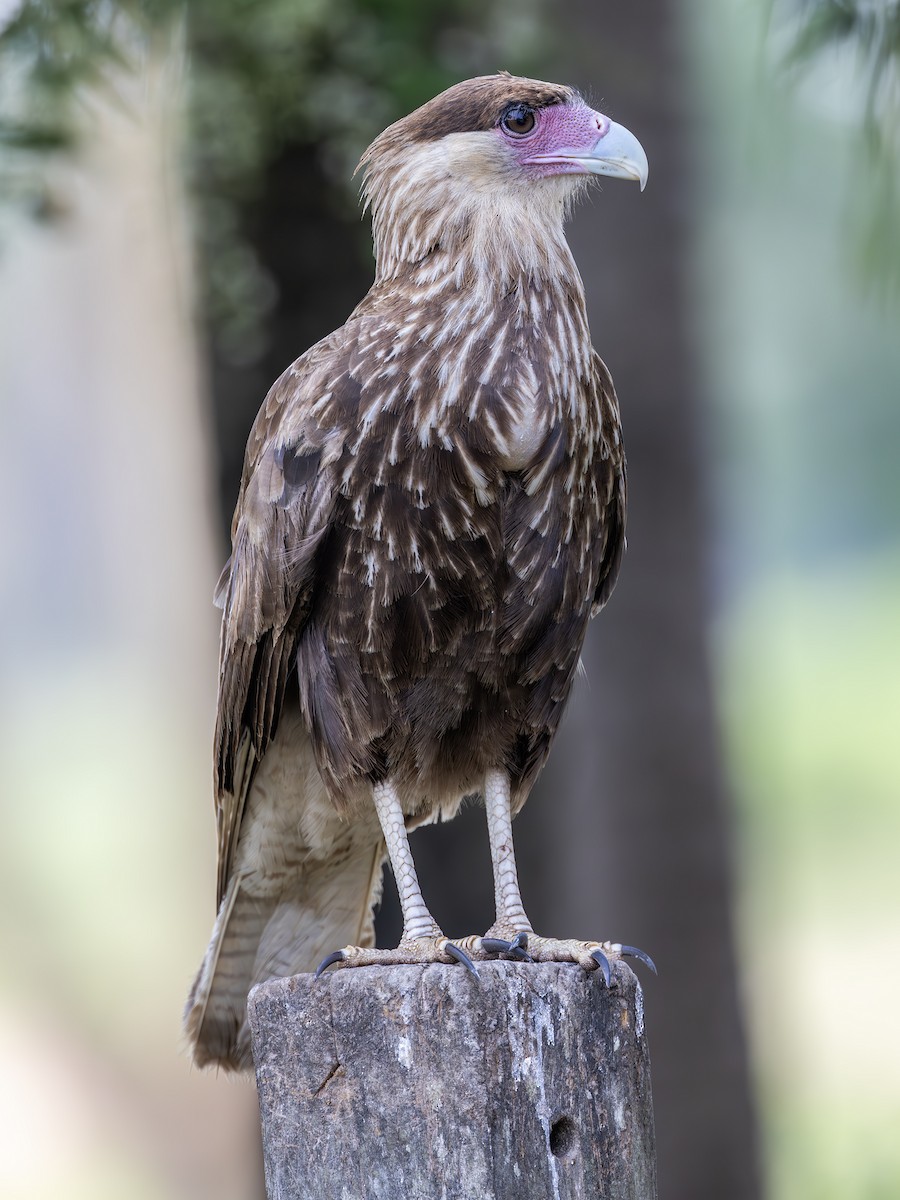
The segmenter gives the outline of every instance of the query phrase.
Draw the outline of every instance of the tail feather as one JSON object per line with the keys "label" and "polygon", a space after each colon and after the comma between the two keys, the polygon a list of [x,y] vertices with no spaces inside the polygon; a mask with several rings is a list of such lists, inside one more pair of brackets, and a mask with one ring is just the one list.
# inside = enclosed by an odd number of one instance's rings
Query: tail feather
{"label": "tail feather", "polygon": [[329,858],[308,864],[291,890],[275,898],[254,896],[249,890],[254,881],[246,876],[233,875],[223,901],[207,954],[190,994],[185,1011],[185,1029],[197,1066],[216,1064],[231,1071],[253,1069],[246,1006],[247,994],[257,982],[313,970],[327,953],[346,944],[367,945],[373,944],[373,908],[380,895],[384,846],[367,841],[361,845],[343,845]]}
{"label": "tail feather", "polygon": [[344,821],[337,813],[318,771],[298,706],[289,706],[283,713],[276,738],[258,764],[248,755],[239,774],[236,793],[220,796],[220,807],[234,806],[233,820],[220,821],[220,887],[222,897],[210,944],[185,1006],[185,1031],[196,1065],[216,1064],[232,1071],[253,1068],[245,1003],[251,987],[267,979],[311,971],[331,951],[347,944],[373,944],[373,908],[380,895],[384,846],[374,810]]}
{"label": "tail feather", "polygon": [[185,1029],[196,1065],[201,1066],[218,1063],[229,1069],[239,1070],[251,1066],[244,1058],[241,1038],[246,996],[252,983],[256,950],[269,916],[266,906],[240,890],[240,877],[233,876],[223,899],[205,958],[189,995],[185,1011]]}

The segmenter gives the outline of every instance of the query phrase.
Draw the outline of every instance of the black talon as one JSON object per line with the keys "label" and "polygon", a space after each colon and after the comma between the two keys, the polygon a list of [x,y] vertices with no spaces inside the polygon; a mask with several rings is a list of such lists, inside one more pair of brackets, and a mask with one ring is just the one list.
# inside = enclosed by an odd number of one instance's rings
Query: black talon
{"label": "black talon", "polygon": [[511,941],[496,938],[484,937],[480,939],[481,949],[490,954],[504,954],[516,961],[533,962],[531,956],[527,954],[525,947],[527,943],[527,933],[520,933]]}
{"label": "black talon", "polygon": [[603,951],[598,948],[591,953],[591,957],[596,961],[603,974],[607,989],[611,987],[611,972],[609,960]]}
{"label": "black talon", "polygon": [[635,958],[644,963],[654,974],[658,974],[656,966],[650,956],[635,946],[622,945],[620,953],[625,956],[630,956]]}
{"label": "black talon", "polygon": [[479,974],[474,964],[468,955],[459,947],[451,942],[447,942],[443,948],[444,952],[450,957],[456,961],[463,964],[473,975],[476,979],[480,979]]}
{"label": "black talon", "polygon": [[345,961],[346,955],[343,950],[336,950],[328,955],[318,966],[315,973],[315,978],[318,979],[325,970],[336,962]]}
{"label": "black talon", "polygon": [[502,939],[483,937],[480,939],[481,947],[487,954],[497,954],[508,953],[513,944]]}
{"label": "black talon", "polygon": [[521,930],[509,944],[509,953],[511,957],[517,961],[530,962],[534,961],[532,957],[527,953],[528,933]]}

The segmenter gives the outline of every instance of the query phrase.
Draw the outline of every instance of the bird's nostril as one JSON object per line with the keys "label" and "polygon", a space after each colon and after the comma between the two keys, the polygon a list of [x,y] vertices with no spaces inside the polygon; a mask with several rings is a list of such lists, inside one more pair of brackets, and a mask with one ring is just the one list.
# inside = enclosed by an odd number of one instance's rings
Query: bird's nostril
{"label": "bird's nostril", "polygon": [[595,119],[596,126],[599,132],[601,137],[606,135],[608,132],[610,127],[610,123],[609,119],[599,113]]}

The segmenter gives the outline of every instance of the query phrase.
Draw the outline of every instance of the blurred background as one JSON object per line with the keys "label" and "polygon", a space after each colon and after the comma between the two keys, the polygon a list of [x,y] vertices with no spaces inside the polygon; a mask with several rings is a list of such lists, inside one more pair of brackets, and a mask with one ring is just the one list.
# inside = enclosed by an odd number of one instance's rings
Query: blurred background
{"label": "blurred background", "polygon": [[[644,980],[653,1065],[661,1200],[885,1200],[900,1195],[900,671],[900,6],[893,0],[655,0],[629,5],[582,0],[118,0],[0,0],[0,797],[0,1128],[0,1191],[6,1197],[260,1198],[262,1190],[253,1084],[195,1072],[179,1050],[181,1006],[214,919],[214,833],[210,770],[218,614],[209,600],[225,549],[247,431],[271,380],[306,347],[343,321],[372,278],[371,242],[350,177],[360,151],[383,126],[458,79],[500,68],[573,83],[641,138],[652,165],[647,192],[610,183],[579,211],[570,234],[588,291],[594,340],[617,381],[629,454],[629,548],[618,590],[586,644],[587,682],[579,685],[547,772],[516,826],[525,902],[536,928],[555,935],[622,938],[653,953],[661,978]],[[446,931],[462,935],[491,921],[490,869],[482,814],[414,835],[425,891]],[[396,900],[389,886],[378,922],[384,942],[397,934]]]}

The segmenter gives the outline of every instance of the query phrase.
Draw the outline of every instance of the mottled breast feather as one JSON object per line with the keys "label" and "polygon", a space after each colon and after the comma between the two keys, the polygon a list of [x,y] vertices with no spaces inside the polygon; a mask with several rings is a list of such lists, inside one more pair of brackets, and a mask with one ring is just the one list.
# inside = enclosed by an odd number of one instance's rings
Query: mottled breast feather
{"label": "mottled breast feather", "polygon": [[[616,399],[608,373],[590,347],[583,304],[574,285],[518,291],[475,306],[468,288],[437,290],[432,269],[422,264],[398,286],[373,290],[344,327],[300,358],[272,388],[252,431],[233,529],[233,553],[223,578],[224,609],[216,753],[218,794],[233,790],[235,764],[245,736],[259,759],[272,739],[287,686],[297,686],[322,776],[339,809],[369,800],[371,783],[391,775],[411,816],[429,812],[440,796],[477,790],[488,767],[506,766],[519,806],[545,760],[572,682],[588,620],[612,591],[624,541],[625,476]],[[515,472],[502,469],[504,449],[525,393],[541,396],[534,460]]]}

